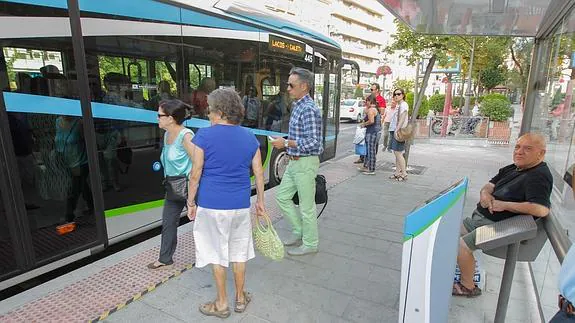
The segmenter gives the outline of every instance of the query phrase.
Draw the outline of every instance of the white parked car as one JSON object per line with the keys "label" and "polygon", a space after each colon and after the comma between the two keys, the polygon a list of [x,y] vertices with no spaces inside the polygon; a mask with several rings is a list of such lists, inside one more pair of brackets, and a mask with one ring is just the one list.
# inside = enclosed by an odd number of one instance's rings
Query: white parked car
{"label": "white parked car", "polygon": [[365,105],[365,101],[358,99],[346,99],[341,101],[340,106],[340,120],[346,120],[358,122],[361,122],[363,118],[363,113]]}

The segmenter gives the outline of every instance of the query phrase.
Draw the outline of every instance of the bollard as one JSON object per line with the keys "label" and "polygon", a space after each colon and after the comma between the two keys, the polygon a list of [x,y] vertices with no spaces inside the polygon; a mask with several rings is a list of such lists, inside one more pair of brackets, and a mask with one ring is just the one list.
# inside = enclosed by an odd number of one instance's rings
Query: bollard
{"label": "bollard", "polygon": [[494,323],[504,323],[506,315],[513,279],[514,273],[518,255],[519,246],[519,242],[511,244],[507,247],[507,251],[503,274],[502,278]]}

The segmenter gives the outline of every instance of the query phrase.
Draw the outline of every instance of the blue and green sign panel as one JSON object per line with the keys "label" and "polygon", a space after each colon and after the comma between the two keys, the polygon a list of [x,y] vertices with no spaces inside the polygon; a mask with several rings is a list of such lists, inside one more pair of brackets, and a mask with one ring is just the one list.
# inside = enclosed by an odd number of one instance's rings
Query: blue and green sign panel
{"label": "blue and green sign panel", "polygon": [[468,183],[468,178],[459,181],[408,214],[404,224],[404,235],[401,276],[401,287],[399,317],[399,322],[414,323],[447,322],[456,261],[461,220]]}

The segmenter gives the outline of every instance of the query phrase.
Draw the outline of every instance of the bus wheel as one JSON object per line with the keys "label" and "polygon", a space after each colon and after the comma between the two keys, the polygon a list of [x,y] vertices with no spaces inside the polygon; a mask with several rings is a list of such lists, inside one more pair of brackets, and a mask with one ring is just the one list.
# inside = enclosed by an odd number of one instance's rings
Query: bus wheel
{"label": "bus wheel", "polygon": [[278,151],[274,149],[270,160],[271,162],[270,166],[269,187],[273,187],[279,184],[286,170],[287,166],[289,162],[289,158],[285,150]]}

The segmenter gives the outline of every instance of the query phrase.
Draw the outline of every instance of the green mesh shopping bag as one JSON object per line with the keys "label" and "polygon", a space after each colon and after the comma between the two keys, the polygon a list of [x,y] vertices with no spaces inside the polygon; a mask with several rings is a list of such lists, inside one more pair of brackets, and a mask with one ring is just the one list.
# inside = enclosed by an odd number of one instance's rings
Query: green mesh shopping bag
{"label": "green mesh shopping bag", "polygon": [[257,216],[256,217],[252,232],[253,232],[253,236],[255,248],[264,256],[273,260],[279,260],[283,259],[284,255],[284,248],[283,244],[274,228],[273,228],[270,217],[265,213],[262,217],[264,221],[264,224],[262,224]]}

